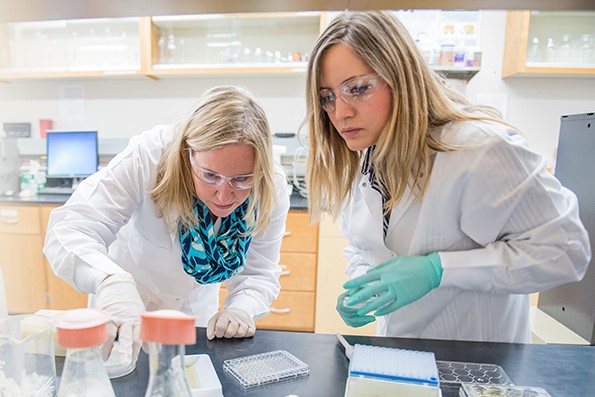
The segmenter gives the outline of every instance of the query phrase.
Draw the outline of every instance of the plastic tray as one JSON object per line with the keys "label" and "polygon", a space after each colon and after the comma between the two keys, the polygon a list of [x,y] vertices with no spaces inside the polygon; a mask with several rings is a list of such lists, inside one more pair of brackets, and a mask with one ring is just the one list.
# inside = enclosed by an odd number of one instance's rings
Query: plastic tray
{"label": "plastic tray", "polygon": [[185,375],[191,390],[192,397],[223,397],[222,391],[222,387],[216,372],[212,364],[210,357],[206,354],[199,354],[195,355],[187,355],[184,360],[185,368]]}
{"label": "plastic tray", "polygon": [[278,350],[234,359],[224,360],[223,369],[234,377],[244,388],[248,388],[300,377],[305,376],[309,374],[309,366],[288,352],[283,350]]}
{"label": "plastic tray", "polygon": [[505,372],[499,365],[482,363],[458,362],[454,361],[436,361],[441,385],[446,386],[452,386],[459,387],[463,383],[474,383],[494,385],[512,385],[511,380]]}

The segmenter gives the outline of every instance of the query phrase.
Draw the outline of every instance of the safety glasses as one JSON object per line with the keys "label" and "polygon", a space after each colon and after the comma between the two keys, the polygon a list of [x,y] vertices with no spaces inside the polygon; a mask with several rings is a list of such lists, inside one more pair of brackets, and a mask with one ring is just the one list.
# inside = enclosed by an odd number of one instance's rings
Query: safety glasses
{"label": "safety glasses", "polygon": [[194,175],[204,183],[210,186],[217,187],[221,186],[226,181],[234,190],[246,190],[252,188],[254,185],[254,174],[247,174],[228,177],[217,173],[199,166],[195,163],[192,150],[189,150],[189,156],[191,165]]}
{"label": "safety glasses", "polygon": [[384,82],[378,74],[373,73],[356,77],[355,77],[341,84],[336,94],[333,89],[325,88],[319,90],[320,102],[323,109],[327,112],[334,112],[336,108],[336,100],[338,95],[345,103],[354,106],[369,99]]}

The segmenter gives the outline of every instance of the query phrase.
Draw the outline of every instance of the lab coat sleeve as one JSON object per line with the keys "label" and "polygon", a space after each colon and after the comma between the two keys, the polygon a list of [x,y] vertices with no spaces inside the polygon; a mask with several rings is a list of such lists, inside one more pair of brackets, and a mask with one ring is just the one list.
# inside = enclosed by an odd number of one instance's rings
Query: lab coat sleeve
{"label": "lab coat sleeve", "polygon": [[108,257],[108,247],[114,241],[119,230],[129,221],[132,214],[139,205],[150,186],[154,185],[157,164],[161,155],[163,146],[162,138],[170,133],[160,133],[165,127],[155,127],[154,130],[132,138],[126,148],[121,152],[105,167],[83,181],[65,204],[53,210],[50,215],[44,248],[44,252],[53,271],[77,290],[84,293],[93,293],[105,275],[123,272],[124,270]]}
{"label": "lab coat sleeve", "polygon": [[256,320],[268,314],[273,300],[277,298],[280,288],[279,278],[282,270],[279,265],[281,244],[285,231],[286,220],[290,205],[290,192],[284,170],[278,164],[275,169],[275,186],[277,193],[277,200],[272,212],[269,227],[262,235],[253,237],[247,253],[245,266],[243,271],[226,281],[225,285],[229,293],[224,303],[224,308],[239,308],[245,311]]}
{"label": "lab coat sleeve", "polygon": [[371,268],[371,264],[365,258],[361,249],[358,248],[351,240],[351,236],[349,222],[354,221],[347,215],[347,211],[341,211],[340,226],[341,233],[346,237],[348,244],[343,251],[344,256],[347,262],[347,265],[345,269],[345,273],[350,280],[365,274]]}
{"label": "lab coat sleeve", "polygon": [[477,248],[469,250],[438,250],[444,270],[441,286],[452,286],[464,289],[516,294],[530,293],[551,288],[564,283],[580,280],[584,276],[591,255],[587,232],[579,219],[577,198],[573,193],[563,187],[555,177],[545,170],[545,162],[542,157],[528,149],[523,138],[509,130],[504,136],[493,137],[487,145],[470,149],[469,153],[476,153],[458,180],[455,189],[461,189],[459,208],[447,209],[460,213],[460,227],[463,233],[475,242]]}

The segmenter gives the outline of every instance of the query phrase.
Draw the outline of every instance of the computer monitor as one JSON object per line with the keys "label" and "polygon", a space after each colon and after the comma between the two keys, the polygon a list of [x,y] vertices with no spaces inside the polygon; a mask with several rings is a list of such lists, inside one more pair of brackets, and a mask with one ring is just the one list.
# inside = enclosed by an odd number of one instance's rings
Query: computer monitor
{"label": "computer monitor", "polygon": [[49,131],[47,134],[47,171],[46,173],[48,178],[85,178],[96,172],[98,168],[98,148],[97,131],[71,131],[67,132]]}

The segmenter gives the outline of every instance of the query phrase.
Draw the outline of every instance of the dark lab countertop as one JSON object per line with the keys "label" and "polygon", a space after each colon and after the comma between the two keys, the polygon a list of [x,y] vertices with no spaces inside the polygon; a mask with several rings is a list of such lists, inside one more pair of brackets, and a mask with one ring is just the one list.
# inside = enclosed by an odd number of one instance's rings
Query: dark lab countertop
{"label": "dark lab countertop", "polygon": [[[66,202],[70,196],[68,195],[53,195],[41,194],[28,197],[19,197],[18,194],[12,196],[0,195],[0,203],[3,204],[13,205],[26,204],[62,204]],[[300,195],[294,191],[290,198],[290,208],[293,210],[307,210],[307,199]]]}
{"label": "dark lab countertop", "polygon": [[[302,397],[343,397],[348,371],[349,363],[335,335],[258,330],[254,337],[246,339],[222,339],[207,341],[204,328],[197,328],[197,344],[186,347],[186,354],[208,354],[218,375],[225,397],[243,396],[281,397],[293,394]],[[437,360],[495,364],[500,365],[516,385],[543,387],[553,396],[595,396],[595,348],[590,346],[489,343],[374,337],[346,336],[347,342],[433,352]],[[224,360],[283,349],[309,365],[310,374],[306,377],[280,383],[257,387],[245,390],[228,374],[224,372],[222,366]],[[148,379],[148,357],[141,351],[135,371],[129,375],[112,381],[117,395],[130,397],[144,396]],[[443,397],[458,396],[457,388],[442,386]]]}

